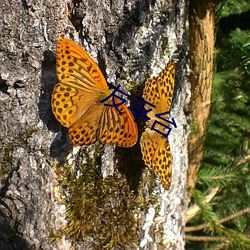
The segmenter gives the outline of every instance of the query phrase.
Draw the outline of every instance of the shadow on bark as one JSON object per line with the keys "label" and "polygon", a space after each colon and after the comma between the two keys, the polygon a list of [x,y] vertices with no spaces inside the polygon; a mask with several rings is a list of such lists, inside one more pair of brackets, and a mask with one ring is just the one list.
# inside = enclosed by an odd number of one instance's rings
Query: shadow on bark
{"label": "shadow on bark", "polygon": [[13,225],[11,225],[9,224],[10,218],[6,218],[4,214],[0,210],[0,249],[5,250],[18,250],[22,249],[29,250],[34,249],[29,246],[29,245],[24,239],[22,236],[16,233],[17,232],[16,227],[19,226],[14,224],[17,223],[13,221]]}
{"label": "shadow on bark", "polygon": [[63,160],[67,155],[73,146],[68,136],[67,129],[61,126],[54,116],[52,112],[51,105],[51,97],[53,89],[57,82],[56,65],[56,57],[55,53],[49,50],[43,52],[44,59],[42,63],[41,86],[41,90],[39,102],[38,106],[39,112],[39,117],[51,132],[55,133],[60,131],[52,143],[50,149],[50,155],[52,158],[56,158],[59,162]]}
{"label": "shadow on bark", "polygon": [[118,156],[120,160],[118,170],[123,174],[125,174],[127,181],[131,189],[134,190],[137,194],[139,186],[139,185],[142,178],[142,174],[145,168],[145,166],[142,160],[142,159],[139,142],[134,147],[126,149],[122,149],[118,148],[116,150],[117,156]]}

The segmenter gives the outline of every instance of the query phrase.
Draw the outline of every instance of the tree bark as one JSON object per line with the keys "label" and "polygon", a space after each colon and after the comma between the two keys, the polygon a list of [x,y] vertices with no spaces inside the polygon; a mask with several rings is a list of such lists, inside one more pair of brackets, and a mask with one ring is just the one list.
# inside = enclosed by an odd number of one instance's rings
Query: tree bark
{"label": "tree bark", "polygon": [[214,51],[214,42],[215,8],[219,1],[214,1],[208,0],[200,2],[195,0],[191,0],[189,8],[189,20],[190,34],[189,38],[190,50],[190,55],[191,73],[189,77],[189,80],[191,84],[191,90],[192,96],[190,101],[189,108],[191,114],[192,122],[191,131],[188,142],[189,162],[187,185],[189,191],[188,196],[188,204],[191,197],[191,190],[195,187],[197,176],[202,158],[202,151],[204,142],[207,119],[208,119],[210,109],[212,88],[213,69]]}
{"label": "tree bark", "polygon": [[[189,87],[187,83],[187,57],[188,45],[186,31],[187,4],[185,0],[171,1],[121,1],[63,1],[1,0],[0,13],[0,56],[1,60],[0,71],[0,151],[0,178],[1,182],[0,191],[1,198],[0,209],[0,249],[102,249],[106,247],[112,249],[184,249],[184,243],[187,155],[187,136],[188,128],[184,111],[189,99]],[[142,162],[139,144],[129,149],[97,144],[89,147],[73,148],[67,137],[67,131],[58,124],[51,111],[51,93],[57,81],[55,65],[55,44],[62,34],[78,43],[97,61],[108,82],[116,85],[120,82],[124,91],[141,97],[146,77],[159,74],[171,57],[176,63],[176,83],[171,115],[176,121],[177,127],[170,135],[169,139],[173,158],[173,171],[171,188],[168,192],[162,188],[158,179]],[[138,123],[139,137],[144,129],[144,120]],[[74,228],[80,229],[79,233],[73,232]],[[93,190],[90,197],[85,197]],[[79,204],[84,205],[76,209]],[[83,224],[77,228],[78,223]]]}

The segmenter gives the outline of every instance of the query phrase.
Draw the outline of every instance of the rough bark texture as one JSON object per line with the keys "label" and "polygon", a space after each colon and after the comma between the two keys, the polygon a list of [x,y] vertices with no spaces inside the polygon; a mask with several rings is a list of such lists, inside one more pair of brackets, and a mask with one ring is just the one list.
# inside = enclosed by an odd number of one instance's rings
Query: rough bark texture
{"label": "rough bark texture", "polygon": [[[0,144],[1,150],[0,161],[1,167],[0,178],[1,182],[0,191],[1,198],[0,209],[0,249],[101,249],[105,246],[116,249],[184,249],[184,241],[187,157],[187,134],[188,128],[184,111],[188,102],[187,67],[186,4],[184,0],[172,1],[104,1],[66,1],[0,0],[0,15],[0,100],[1,104],[0,115]],[[51,111],[50,101],[53,88],[57,81],[55,66],[55,43],[62,33],[82,45],[98,63],[109,83],[116,85],[118,81],[122,82],[122,86],[125,91],[131,90],[132,95],[141,95],[146,77],[159,73],[165,66],[170,57],[176,61],[176,77],[175,96],[172,107],[171,116],[175,118],[177,127],[170,135],[170,144],[173,157],[173,175],[171,188],[168,192],[162,189],[157,178],[142,164],[139,144],[130,149],[116,149],[110,146],[95,145],[88,148],[73,149],[67,138],[67,132],[56,121]],[[85,237],[71,237],[72,233],[61,229],[67,224],[65,211],[73,201],[68,198],[73,191],[69,188],[64,194],[66,198],[62,196],[61,190],[71,182],[61,178],[70,168],[73,172],[84,162],[88,162],[90,169],[100,169],[102,174],[98,177],[112,180],[108,183],[114,183],[115,188],[107,187],[111,194],[105,204],[100,203],[101,199],[92,192],[92,197],[99,201],[100,210],[104,206],[109,212],[116,206],[124,203],[124,214],[131,214],[132,223],[138,226],[129,232],[125,231],[131,226],[125,224],[121,236],[117,233],[120,229],[119,218],[120,210],[116,214],[119,219],[111,217],[93,230],[97,233],[89,234]],[[106,238],[99,238],[99,229],[104,230],[107,223],[112,232]],[[137,207],[129,205],[128,199],[133,193],[135,199],[142,198]],[[62,233],[57,242],[48,241],[50,236],[58,231]],[[141,121],[138,125],[141,134],[145,123]],[[121,71],[128,81],[121,81]],[[84,210],[85,215],[92,212]],[[98,217],[98,223],[103,219]]]}
{"label": "rough bark texture", "polygon": [[[187,186],[190,191],[196,184],[196,177],[199,170],[202,157],[202,152],[204,140],[206,125],[210,109],[211,99],[213,70],[214,48],[214,24],[216,1],[207,0],[198,3],[196,0],[191,0],[189,10],[189,20],[190,34],[189,38],[190,50],[190,55],[191,73],[189,77],[191,88],[192,97],[190,101],[189,109],[191,113],[192,122],[192,126],[188,144],[189,162]],[[189,192],[189,199],[191,195]]]}

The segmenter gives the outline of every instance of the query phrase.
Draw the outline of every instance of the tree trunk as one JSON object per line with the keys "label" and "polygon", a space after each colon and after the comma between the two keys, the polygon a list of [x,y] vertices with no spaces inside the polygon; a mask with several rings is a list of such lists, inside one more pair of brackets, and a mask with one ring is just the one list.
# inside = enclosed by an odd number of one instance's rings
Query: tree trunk
{"label": "tree trunk", "polygon": [[[1,104],[0,141],[1,152],[0,159],[1,198],[0,209],[0,249],[104,249],[184,249],[184,242],[187,155],[187,134],[188,128],[183,109],[188,104],[187,63],[187,35],[186,26],[187,6],[184,0],[172,1],[121,1],[62,1],[0,0],[0,41],[0,100]],[[177,126],[169,136],[173,162],[172,184],[168,192],[161,187],[158,177],[142,163],[139,143],[128,149],[98,144],[89,147],[73,148],[67,137],[67,131],[58,124],[51,111],[51,93],[57,81],[55,65],[55,44],[62,34],[80,44],[98,63],[108,82],[115,85],[120,84],[125,92],[141,96],[146,78],[159,73],[172,57],[176,63],[176,83],[171,115],[175,119]],[[138,120],[139,137],[144,129],[145,121]]]}
{"label": "tree trunk", "polygon": [[[195,187],[197,175],[202,157],[202,152],[205,134],[206,125],[210,109],[212,88],[213,67],[214,53],[214,33],[215,9],[216,5],[219,1],[206,0],[198,3],[196,0],[191,0],[189,10],[189,20],[190,34],[189,38],[190,50],[190,55],[191,73],[189,77],[189,80],[191,84],[191,89],[192,97],[190,101],[189,109],[191,113],[192,123],[191,131],[188,142],[189,162],[187,185],[189,191]],[[187,198],[190,202],[191,193],[190,191]]]}

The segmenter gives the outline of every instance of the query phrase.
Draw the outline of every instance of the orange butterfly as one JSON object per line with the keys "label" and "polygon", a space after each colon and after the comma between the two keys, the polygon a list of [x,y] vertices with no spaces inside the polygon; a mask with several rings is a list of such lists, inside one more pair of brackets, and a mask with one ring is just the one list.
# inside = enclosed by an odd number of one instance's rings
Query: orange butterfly
{"label": "orange butterfly", "polygon": [[[57,120],[65,127],[69,128],[68,131],[70,138],[75,145],[91,145],[97,141],[108,144],[114,144],[123,147],[131,147],[137,142],[138,136],[138,130],[131,111],[123,104],[117,107],[122,112],[121,116],[114,106],[105,106],[104,104],[113,105],[112,98],[103,103],[99,103],[111,94],[113,90],[109,90],[107,83],[101,71],[97,65],[83,49],[75,43],[65,38],[60,38],[58,42],[56,51],[57,55],[57,67],[58,83],[55,87],[52,96],[52,110]],[[120,103],[119,99],[115,98],[115,104]]]}
{"label": "orange butterfly", "polygon": [[[171,104],[173,95],[175,74],[175,66],[173,61],[170,61],[167,65],[165,69],[160,73],[158,77],[154,77],[146,81],[144,90],[143,95],[143,99],[157,107],[153,108],[147,104],[145,106],[146,109],[153,109],[146,114],[152,119],[148,121],[148,126],[142,134],[140,142],[143,159],[146,165],[153,168],[159,176],[162,184],[165,189],[169,189],[171,181],[172,166],[172,162],[169,141],[168,143],[168,138],[154,130],[150,130],[155,120],[167,125],[167,122],[156,117],[155,114],[159,114],[164,113],[170,109]],[[166,132],[160,124],[156,124],[155,129],[162,132],[164,135]]]}

